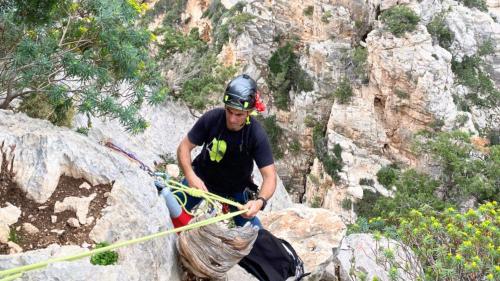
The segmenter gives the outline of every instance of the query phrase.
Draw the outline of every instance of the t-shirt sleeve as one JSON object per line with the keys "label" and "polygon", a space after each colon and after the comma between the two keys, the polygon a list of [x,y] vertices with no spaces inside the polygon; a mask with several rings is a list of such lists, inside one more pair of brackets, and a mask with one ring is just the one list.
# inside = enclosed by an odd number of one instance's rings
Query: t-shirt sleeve
{"label": "t-shirt sleeve", "polygon": [[265,131],[260,124],[257,123],[255,127],[254,152],[254,159],[259,169],[265,167],[274,163],[274,161],[271,146],[267,135]]}
{"label": "t-shirt sleeve", "polygon": [[209,131],[209,125],[211,121],[212,123],[212,119],[216,118],[216,112],[213,110],[204,114],[199,118],[191,129],[188,133],[188,138],[190,142],[194,144],[199,146],[203,145],[206,141],[208,137]]}

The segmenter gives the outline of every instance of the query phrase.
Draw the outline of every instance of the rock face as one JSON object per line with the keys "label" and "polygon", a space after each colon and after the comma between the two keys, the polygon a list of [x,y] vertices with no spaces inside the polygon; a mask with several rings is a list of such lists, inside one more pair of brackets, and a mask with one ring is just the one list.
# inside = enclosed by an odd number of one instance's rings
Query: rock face
{"label": "rock face", "polygon": [[[108,198],[108,206],[103,211],[102,217],[98,220],[90,235],[95,242],[107,241],[111,243],[136,238],[171,228],[168,211],[158,196],[152,179],[135,164],[118,154],[84,136],[67,129],[57,128],[45,121],[32,119],[22,114],[15,114],[5,111],[0,111],[0,139],[8,146],[15,145],[14,178],[19,187],[25,191],[27,196],[41,203],[49,198],[57,185],[59,177],[63,174],[77,178],[84,178],[93,185],[104,183],[114,183]],[[119,249],[119,266],[99,267],[90,265],[87,259],[75,264],[65,265],[61,264],[50,266],[46,269],[27,274],[29,280],[48,280],[52,278],[61,278],[65,280],[81,280],[82,276],[89,276],[97,272],[105,276],[101,280],[178,280],[179,276],[174,251],[175,234],[164,238]],[[23,253],[11,256],[0,256],[0,270],[43,260],[54,256],[59,252],[67,253],[66,248],[84,251],[83,247],[63,246],[59,250],[49,249]]]}
{"label": "rock face", "polygon": [[276,212],[264,214],[260,217],[264,227],[276,236],[284,239],[290,242],[301,258],[304,262],[306,272],[316,271],[318,267],[332,256],[332,249],[338,247],[341,239],[344,236],[346,227],[339,216],[328,210],[320,209],[308,208],[302,205],[296,204],[295,207]]}
{"label": "rock face", "polygon": [[[421,279],[417,278],[423,276],[422,268],[411,250],[392,240],[383,238],[379,241],[375,240],[371,234],[352,234],[343,239],[341,245],[335,258],[340,266],[340,280],[346,280],[351,281],[360,280],[364,275],[367,280],[377,280],[386,281],[391,280],[388,274],[388,270],[393,264],[398,270],[398,277],[402,280],[410,280],[415,281]],[[396,258],[393,262],[387,261],[384,257],[384,251],[391,250]]]}

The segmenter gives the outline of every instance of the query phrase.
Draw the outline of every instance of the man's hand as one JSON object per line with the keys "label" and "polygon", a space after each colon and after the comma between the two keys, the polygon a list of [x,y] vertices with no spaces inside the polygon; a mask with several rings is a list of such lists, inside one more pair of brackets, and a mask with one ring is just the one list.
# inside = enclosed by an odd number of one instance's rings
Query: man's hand
{"label": "man's hand", "polygon": [[250,200],[252,201],[248,201],[245,205],[240,208],[240,210],[248,209],[249,210],[245,213],[241,214],[242,217],[248,219],[255,217],[260,210],[263,204],[262,200]]}
{"label": "man's hand", "polygon": [[196,188],[204,191],[208,192],[208,190],[204,183],[197,175],[193,173],[193,175],[189,177],[186,177],[187,180],[190,187]]}

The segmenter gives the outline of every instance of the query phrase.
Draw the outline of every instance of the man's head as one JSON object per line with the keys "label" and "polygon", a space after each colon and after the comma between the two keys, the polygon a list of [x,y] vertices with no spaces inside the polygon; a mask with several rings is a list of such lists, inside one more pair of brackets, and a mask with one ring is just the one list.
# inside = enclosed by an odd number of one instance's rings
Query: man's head
{"label": "man's head", "polygon": [[227,86],[225,91],[223,100],[226,106],[239,110],[246,111],[251,111],[255,108],[257,89],[257,85],[255,81],[247,75],[243,74],[238,76],[229,82]]}
{"label": "man's head", "polygon": [[243,74],[236,77],[228,83],[223,99],[226,111],[226,124],[228,129],[232,131],[238,131],[243,127],[251,111],[255,109],[257,89],[257,85],[255,81],[247,75]]}

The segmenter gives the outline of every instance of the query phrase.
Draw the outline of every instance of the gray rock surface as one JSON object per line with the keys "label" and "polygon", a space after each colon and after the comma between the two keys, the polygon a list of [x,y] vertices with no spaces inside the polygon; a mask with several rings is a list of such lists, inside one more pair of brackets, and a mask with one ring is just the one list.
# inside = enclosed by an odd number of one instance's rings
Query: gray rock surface
{"label": "gray rock surface", "polygon": [[[77,178],[84,178],[93,185],[113,182],[113,188],[107,200],[108,207],[102,210],[102,214],[89,236],[96,242],[107,241],[111,243],[141,237],[171,228],[168,211],[158,196],[153,184],[153,179],[140,169],[135,163],[84,136],[67,129],[55,127],[48,122],[29,118],[23,114],[16,114],[6,111],[0,111],[0,140],[5,141],[6,145],[15,145],[14,160],[15,182],[31,197],[42,203],[49,198],[57,185],[59,177],[63,174]],[[55,265],[48,268],[41,273],[33,273],[28,280],[82,280],[96,272],[102,273],[104,280],[179,280],[178,269],[174,250],[175,233],[163,238],[118,249],[119,257],[118,265],[114,267],[97,267],[89,265],[81,266],[71,265],[67,266]],[[29,251],[12,256],[0,256],[0,270],[27,264],[53,256],[53,250]],[[65,251],[66,247],[73,249],[75,246],[63,246],[60,251]]]}
{"label": "gray rock surface", "polygon": [[[384,250],[389,249],[393,251],[395,259],[395,264],[399,265],[398,270],[398,278],[401,280],[416,281],[418,277],[423,277],[423,272],[421,266],[410,249],[393,240],[382,237],[380,241],[376,241],[371,234],[351,234],[343,239],[335,259],[340,266],[340,280],[352,281],[359,280],[360,276],[365,275],[367,280],[371,280],[378,278],[377,280],[386,281],[390,280],[388,273],[391,263],[384,259]],[[409,270],[401,270],[407,268]]]}

